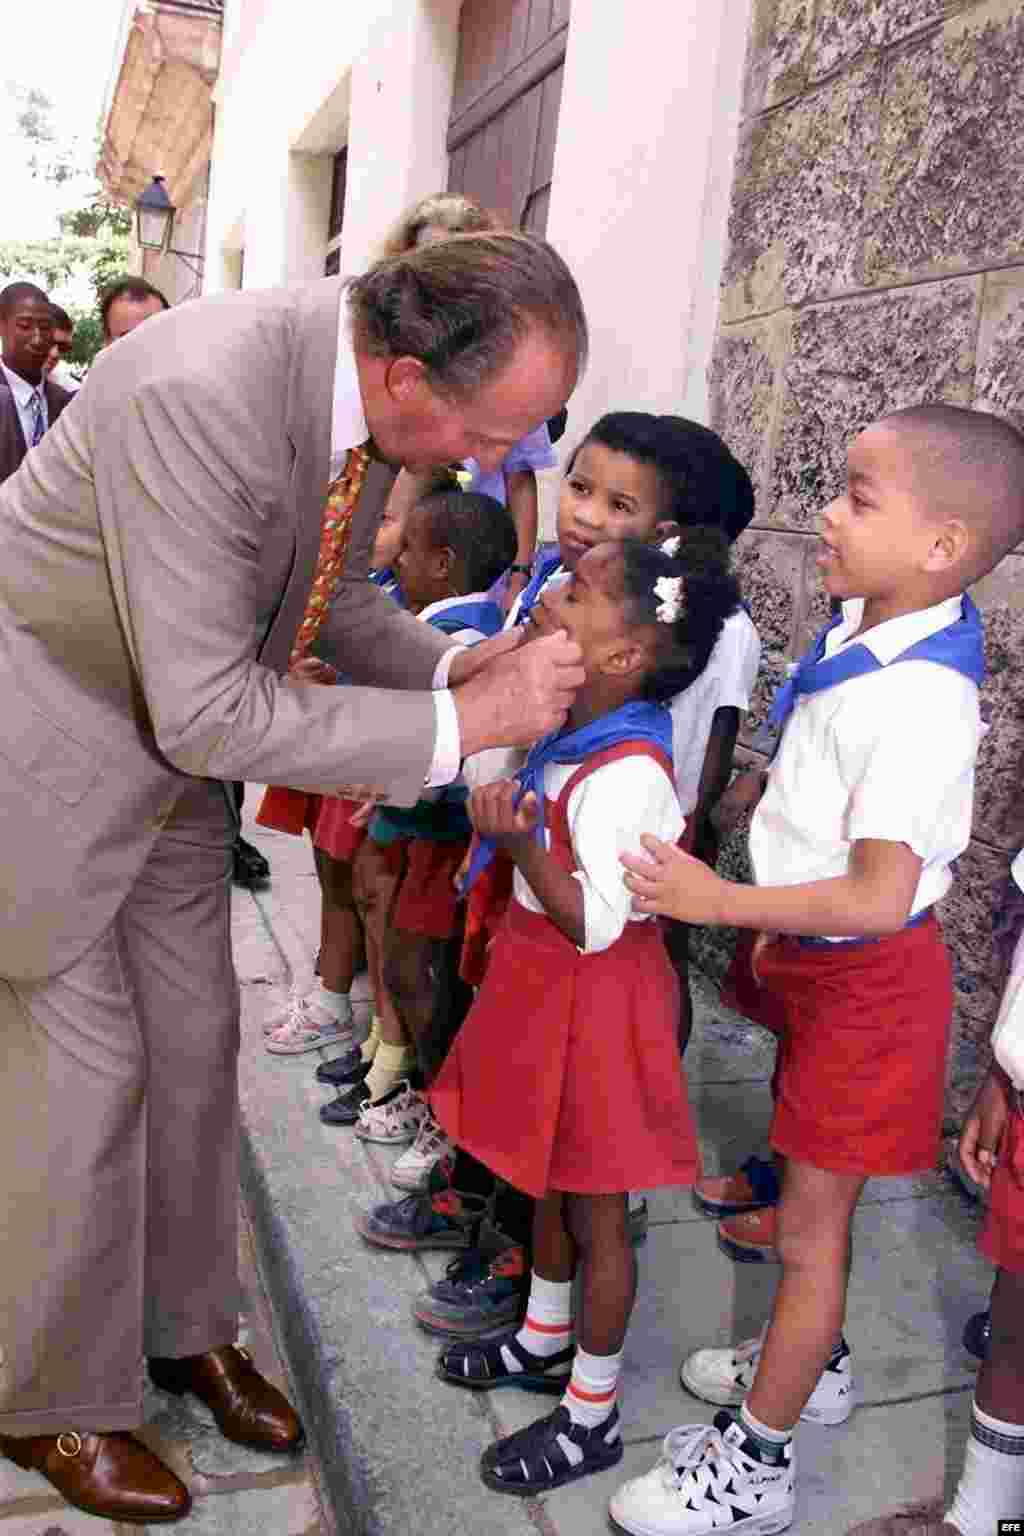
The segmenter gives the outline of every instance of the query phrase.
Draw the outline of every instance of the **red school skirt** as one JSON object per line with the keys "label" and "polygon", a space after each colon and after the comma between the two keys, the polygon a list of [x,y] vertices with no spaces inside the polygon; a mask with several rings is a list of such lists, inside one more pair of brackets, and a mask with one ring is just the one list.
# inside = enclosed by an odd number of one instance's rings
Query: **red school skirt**
{"label": "red school skirt", "polygon": [[948,1040],[952,1011],[951,962],[934,915],[923,923],[860,945],[807,946],[788,936],[764,949],[759,962],[760,982],[781,1017],[780,1043],[774,1083],[776,1102],[770,1137],[772,1146],[783,1155],[824,1170],[861,1176],[909,1174],[935,1168],[939,1158]]}
{"label": "red school skirt", "polygon": [[979,1251],[998,1267],[1016,1273],[1024,1273],[1024,1115],[1019,1107],[1014,1107],[1008,1117],[996,1167],[992,1175],[986,1221],[978,1240]]}
{"label": "red school skirt", "polygon": [[589,1194],[619,1193],[630,1189],[692,1184],[697,1172],[697,1144],[677,1042],[678,984],[655,922],[629,923],[620,939],[606,950],[586,956],[546,917],[511,901],[493,945],[481,990],[430,1092],[431,1108],[451,1138],[506,1181],[538,1198],[550,1190]]}

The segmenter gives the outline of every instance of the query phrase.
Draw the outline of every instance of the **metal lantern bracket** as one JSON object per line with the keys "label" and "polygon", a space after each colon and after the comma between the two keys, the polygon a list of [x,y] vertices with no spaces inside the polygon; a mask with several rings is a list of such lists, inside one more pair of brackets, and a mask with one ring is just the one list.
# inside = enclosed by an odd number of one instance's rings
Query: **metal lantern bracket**
{"label": "metal lantern bracket", "polygon": [[162,175],[155,175],[135,203],[138,245],[144,250],[151,250],[173,255],[184,262],[197,280],[203,276],[202,253],[184,251],[170,246],[169,242],[176,211],[166,192],[165,179]]}

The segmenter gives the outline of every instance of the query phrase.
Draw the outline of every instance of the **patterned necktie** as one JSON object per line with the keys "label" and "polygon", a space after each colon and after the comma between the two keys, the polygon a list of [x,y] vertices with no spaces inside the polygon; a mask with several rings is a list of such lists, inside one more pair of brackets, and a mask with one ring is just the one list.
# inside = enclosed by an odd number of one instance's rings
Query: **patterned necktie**
{"label": "patterned necktie", "polygon": [[343,473],[329,486],[323,513],[320,546],[314,578],[303,618],[288,661],[293,665],[307,656],[325,619],[342,573],[351,533],[353,515],[371,460],[371,441],[348,451]]}
{"label": "patterned necktie", "polygon": [[30,403],[33,414],[33,420],[31,442],[31,446],[37,445],[44,434],[45,428],[42,397],[39,389],[34,389],[30,398]]}

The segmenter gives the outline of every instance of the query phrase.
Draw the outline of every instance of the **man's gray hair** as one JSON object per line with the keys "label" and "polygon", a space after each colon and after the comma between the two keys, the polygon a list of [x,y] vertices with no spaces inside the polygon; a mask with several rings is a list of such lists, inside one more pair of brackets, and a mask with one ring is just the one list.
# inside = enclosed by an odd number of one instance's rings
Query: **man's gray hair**
{"label": "man's gray hair", "polygon": [[472,233],[445,238],[380,262],[348,286],[348,298],[356,347],[374,356],[410,356],[424,363],[434,391],[456,401],[465,401],[500,372],[528,331],[537,328],[563,349],[578,377],[585,364],[588,345],[587,324],[578,288],[566,264],[549,244],[533,236],[516,233]]}

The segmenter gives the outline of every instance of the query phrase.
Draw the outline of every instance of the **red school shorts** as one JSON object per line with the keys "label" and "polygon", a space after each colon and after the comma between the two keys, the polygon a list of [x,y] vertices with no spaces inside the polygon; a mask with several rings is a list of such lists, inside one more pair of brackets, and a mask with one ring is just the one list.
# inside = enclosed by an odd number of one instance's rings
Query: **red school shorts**
{"label": "red school shorts", "polygon": [[1024,1114],[1018,1106],[1012,1110],[1007,1122],[997,1164],[992,1176],[987,1217],[978,1241],[979,1251],[998,1267],[1016,1273],[1024,1273]]}
{"label": "red school shorts", "polygon": [[771,1145],[783,1155],[824,1170],[860,1176],[909,1174],[934,1168],[939,1158],[947,1047],[952,1010],[952,969],[937,921],[931,915],[921,924],[870,942],[846,945],[808,946],[793,938],[782,938],[764,950],[758,962],[761,984],[777,1004],[782,1026],[775,1078],[776,1105],[771,1130]]}
{"label": "red school shorts", "polygon": [[460,896],[455,886],[455,877],[466,855],[468,840],[438,843],[416,837],[396,844],[405,850],[405,867],[391,915],[391,928],[438,940],[450,939],[456,931],[456,911]]}

